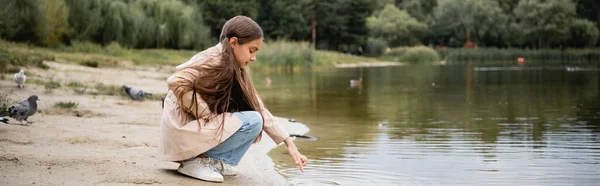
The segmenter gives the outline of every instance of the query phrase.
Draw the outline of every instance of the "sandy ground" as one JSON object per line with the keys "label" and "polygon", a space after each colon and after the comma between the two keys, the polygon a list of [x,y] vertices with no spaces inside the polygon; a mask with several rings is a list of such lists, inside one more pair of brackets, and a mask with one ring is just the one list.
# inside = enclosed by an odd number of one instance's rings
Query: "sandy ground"
{"label": "sandy ground", "polygon": [[[113,96],[78,94],[64,85],[73,80],[86,84],[99,82],[110,85],[131,85],[152,93],[166,93],[166,80],[173,67],[149,67],[91,68],[75,65],[46,62],[52,68],[48,70],[36,69],[26,69],[26,74],[31,71],[28,81],[35,79],[46,80],[53,78],[64,86],[46,94],[44,86],[28,83],[24,89],[16,89],[16,85],[12,80],[12,75],[6,75],[0,82],[0,92],[12,92],[11,99],[22,100],[31,95],[38,95],[40,99],[38,113],[28,120],[36,122],[28,126],[21,125],[13,119],[9,125],[0,124],[0,185],[136,185],[140,184],[175,185],[287,185],[286,180],[274,170],[274,163],[267,155],[268,151],[276,146],[266,134],[260,143],[252,146],[237,168],[240,172],[236,177],[226,177],[223,184],[204,182],[176,173],[177,163],[160,161],[158,157],[159,124],[161,111],[160,102],[152,100],[134,102],[120,96]],[[286,129],[292,133],[304,134],[309,130],[303,125],[289,122],[285,119],[279,118]],[[79,103],[78,108],[69,110],[54,108],[54,103],[71,101]]]}

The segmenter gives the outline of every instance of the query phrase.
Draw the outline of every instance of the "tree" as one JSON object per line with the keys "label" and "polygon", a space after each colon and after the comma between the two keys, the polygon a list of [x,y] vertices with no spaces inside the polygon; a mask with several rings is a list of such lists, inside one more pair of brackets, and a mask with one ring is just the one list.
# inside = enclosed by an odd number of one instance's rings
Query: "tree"
{"label": "tree", "polygon": [[413,17],[422,22],[426,21],[431,14],[432,14],[434,9],[437,5],[438,4],[438,0],[404,0],[403,2],[402,0],[400,7]]}
{"label": "tree", "polygon": [[342,51],[346,50],[346,51],[362,53],[362,48],[365,48],[369,32],[369,29],[366,25],[367,19],[373,12],[375,7],[374,3],[368,0],[351,0],[347,5],[345,12],[347,18],[346,27],[346,32],[341,33],[341,47]]}
{"label": "tree", "polygon": [[35,29],[43,20],[43,11],[37,0],[21,0],[17,1],[13,0],[0,0],[0,21],[0,36],[8,40],[30,42],[35,43],[39,40],[36,36]]}
{"label": "tree", "polygon": [[453,39],[463,42],[472,40],[480,45],[485,45],[489,44],[485,41],[499,41],[503,40],[503,34],[507,29],[506,24],[508,17],[502,10],[496,1],[492,0],[440,0],[438,5],[434,11],[433,17],[429,21],[430,28],[434,34],[446,38],[451,38],[443,42],[446,43]]}
{"label": "tree", "polygon": [[419,44],[419,38],[423,32],[427,31],[427,26],[409,15],[405,11],[401,11],[391,4],[387,4],[385,8],[367,19],[367,24],[373,36],[382,38],[388,41],[392,46],[405,45],[412,45]]}
{"label": "tree", "polygon": [[69,11],[68,22],[73,32],[71,36],[72,39],[81,40],[91,40],[97,33],[100,28],[103,24],[103,21],[101,13],[101,7],[100,0],[88,0],[84,1],[78,0],[65,0]]}
{"label": "tree", "polygon": [[523,31],[526,41],[535,46],[542,48],[550,47],[553,45],[559,45],[570,38],[570,32],[571,23],[575,16],[575,4],[569,0],[547,0],[543,1],[537,0],[521,0],[514,11],[515,16]]}
{"label": "tree", "polygon": [[[597,0],[576,0],[576,10],[578,17],[584,18],[589,20],[593,22],[597,28],[600,27],[600,10],[600,2]],[[600,43],[597,43],[597,46],[600,46]]]}
{"label": "tree", "polygon": [[218,38],[220,35],[222,27],[226,21],[235,16],[239,15],[243,15],[251,18],[255,21],[258,16],[260,7],[260,5],[257,0],[240,1],[232,0],[202,0],[199,2],[203,18],[205,23],[210,26],[211,34],[214,38]]}
{"label": "tree", "polygon": [[575,19],[572,23],[570,30],[571,38],[570,42],[570,46],[581,47],[591,47],[595,46],[598,40],[599,36],[599,31],[594,22],[584,19]]}
{"label": "tree", "polygon": [[261,10],[259,13],[257,21],[262,28],[267,38],[274,39],[306,40],[310,39],[310,28],[309,17],[305,16],[303,9],[307,6],[310,1],[306,0],[296,1],[298,0],[261,0]]}
{"label": "tree", "polygon": [[316,21],[316,34],[317,40],[316,47],[319,49],[329,49],[348,52],[360,52],[360,49],[365,47],[368,36],[368,29],[365,23],[368,16],[372,14],[378,2],[364,0],[313,0],[308,3],[305,9],[305,16],[309,21],[313,19]]}

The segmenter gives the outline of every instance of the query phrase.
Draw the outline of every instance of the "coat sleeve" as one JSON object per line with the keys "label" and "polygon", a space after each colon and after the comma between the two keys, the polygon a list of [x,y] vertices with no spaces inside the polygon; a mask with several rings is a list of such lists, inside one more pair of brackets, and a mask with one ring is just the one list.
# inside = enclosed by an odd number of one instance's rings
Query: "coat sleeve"
{"label": "coat sleeve", "polygon": [[211,112],[206,102],[201,98],[200,94],[195,93],[195,97],[197,105],[191,103],[194,98],[194,93],[192,89],[194,82],[200,75],[199,71],[193,68],[185,68],[176,72],[168,78],[167,82],[169,90],[173,91],[174,95],[179,95],[183,92],[182,100],[177,102],[177,103],[182,109],[188,113],[192,114],[197,119],[207,119],[208,116],[210,116]]}
{"label": "coat sleeve", "polygon": [[264,130],[269,136],[276,144],[280,144],[282,142],[291,135],[289,135],[289,134],[283,127],[280,123],[275,120],[275,118],[270,112],[264,105],[264,104],[260,98],[258,98],[260,106],[262,110],[262,115],[264,119],[264,124],[263,122]]}

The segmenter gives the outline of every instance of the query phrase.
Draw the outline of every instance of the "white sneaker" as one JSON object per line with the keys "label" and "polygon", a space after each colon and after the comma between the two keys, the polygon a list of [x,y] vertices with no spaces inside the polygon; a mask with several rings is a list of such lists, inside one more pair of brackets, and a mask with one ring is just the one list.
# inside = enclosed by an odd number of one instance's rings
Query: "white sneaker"
{"label": "white sneaker", "polygon": [[212,165],[212,166],[216,168],[216,170],[224,176],[236,176],[238,173],[237,169],[234,167],[226,163],[220,162],[222,161],[215,160]]}
{"label": "white sneaker", "polygon": [[177,171],[185,175],[196,178],[201,180],[215,182],[223,182],[224,178],[216,169],[212,164],[215,164],[217,161],[211,158],[199,158],[198,157],[182,162],[180,166]]}

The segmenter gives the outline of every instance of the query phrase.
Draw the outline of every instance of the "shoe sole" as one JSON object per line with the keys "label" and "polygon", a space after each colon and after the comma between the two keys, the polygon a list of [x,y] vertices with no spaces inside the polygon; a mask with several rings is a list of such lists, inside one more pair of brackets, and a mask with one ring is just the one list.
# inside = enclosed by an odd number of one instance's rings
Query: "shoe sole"
{"label": "shoe sole", "polygon": [[235,176],[238,174],[236,173],[226,174],[222,173],[220,174],[223,176]]}
{"label": "shoe sole", "polygon": [[204,181],[217,183],[221,183],[225,180],[216,180],[204,179],[194,175],[195,174],[189,173],[187,171],[180,168],[178,168],[177,171],[182,174],[190,177]]}

